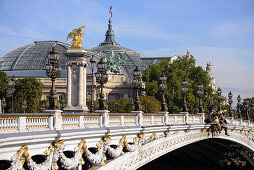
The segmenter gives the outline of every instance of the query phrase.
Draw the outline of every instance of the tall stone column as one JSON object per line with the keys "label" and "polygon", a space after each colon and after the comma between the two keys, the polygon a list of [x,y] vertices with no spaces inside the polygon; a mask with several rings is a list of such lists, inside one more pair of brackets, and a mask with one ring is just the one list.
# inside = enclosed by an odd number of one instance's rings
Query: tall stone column
{"label": "tall stone column", "polygon": [[65,113],[88,113],[88,109],[86,105],[86,70],[87,58],[90,57],[90,54],[84,50],[83,50],[77,49],[79,50],[68,50],[67,53],[63,53],[66,55],[67,59],[67,63],[71,63],[71,65],[68,65],[68,69],[67,78],[68,78],[67,83],[67,107],[63,109]]}
{"label": "tall stone column", "polygon": [[72,84],[71,79],[71,73],[72,75],[71,70],[71,63],[68,63],[67,78],[67,107],[71,107],[72,106],[71,101],[71,88],[72,90],[71,86],[71,82]]}
{"label": "tall stone column", "polygon": [[79,63],[79,104],[78,104],[82,109],[84,105],[83,106],[84,100],[83,102],[84,98],[83,100],[84,94],[84,87],[83,89],[84,83],[84,65],[83,63]]}
{"label": "tall stone column", "polygon": [[88,74],[86,74],[87,70],[86,72],[87,67],[86,69],[87,65],[88,64],[84,64],[83,71],[83,84],[84,88],[83,86],[84,91],[83,94],[84,99],[83,102],[84,107],[87,108],[86,103],[86,99],[87,85],[87,79],[86,75]]}

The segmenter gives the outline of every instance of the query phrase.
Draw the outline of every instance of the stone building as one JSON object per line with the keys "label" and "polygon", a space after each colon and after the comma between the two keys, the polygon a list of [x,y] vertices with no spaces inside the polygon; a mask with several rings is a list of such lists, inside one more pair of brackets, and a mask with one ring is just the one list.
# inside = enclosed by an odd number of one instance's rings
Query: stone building
{"label": "stone building", "polygon": [[[34,44],[27,45],[13,50],[0,58],[0,70],[6,72],[9,77],[15,76],[16,78],[33,77],[43,83],[43,94],[42,99],[48,99],[51,86],[51,81],[46,75],[45,67],[47,63],[47,56],[53,46],[55,46],[55,50],[59,52],[60,58],[61,76],[56,81],[56,89],[59,99],[66,99],[67,73],[67,67],[66,63],[67,59],[65,55],[64,55],[70,47],[70,44],[58,41],[35,41]],[[132,75],[133,71],[136,66],[143,69],[147,69],[150,64],[158,63],[161,59],[168,58],[174,59],[174,57],[152,57],[148,58],[144,57],[141,57],[140,53],[121,46],[115,41],[114,32],[112,26],[111,19],[109,19],[108,28],[105,35],[105,40],[96,47],[91,48],[85,50],[96,55],[98,62],[100,56],[106,57],[112,49],[116,55],[118,55],[126,61],[122,65],[121,63],[122,72],[115,74],[117,73],[108,72],[109,76],[109,81],[105,86],[104,91],[108,100],[117,100],[121,98],[133,97],[133,88],[131,83]],[[90,64],[88,61],[87,74],[87,97],[90,98],[91,94],[91,86],[92,78]],[[99,88],[98,84],[94,83],[94,94],[96,99],[99,93]],[[94,81],[95,83],[95,78],[93,75]],[[13,86],[10,84],[10,88]]]}
{"label": "stone building", "polygon": [[212,88],[215,93],[216,89],[215,79],[212,75],[212,66],[209,60],[207,63],[206,71],[208,75],[210,81],[209,82],[209,86],[212,87]]}

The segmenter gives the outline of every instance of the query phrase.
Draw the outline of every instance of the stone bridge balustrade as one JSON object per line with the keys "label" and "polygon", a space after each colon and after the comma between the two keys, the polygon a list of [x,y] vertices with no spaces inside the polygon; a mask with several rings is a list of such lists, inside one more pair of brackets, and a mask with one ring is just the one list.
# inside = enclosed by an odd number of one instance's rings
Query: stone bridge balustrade
{"label": "stone bridge balustrade", "polygon": [[[93,128],[98,127],[113,127],[136,126],[140,126],[138,125],[147,126],[163,125],[180,124],[204,124],[204,114],[172,114],[150,113],[142,113],[144,114],[136,113],[105,113],[107,114],[99,113],[88,113],[84,114],[80,113],[55,113],[30,113],[26,114],[22,113],[16,114],[0,114],[0,132],[3,133],[28,132],[39,131],[45,131],[67,129]],[[245,121],[241,121],[241,124],[245,126],[249,126],[251,122]],[[106,124],[103,122],[107,122]]]}
{"label": "stone bridge balustrade", "polygon": [[[22,146],[26,145],[31,156],[38,155],[43,155],[44,151],[55,142],[64,140],[64,146],[62,152],[67,151],[76,152],[75,147],[85,138],[87,147],[96,147],[96,145],[104,137],[111,136],[111,141],[107,147],[110,145],[117,145],[124,135],[127,142],[133,142],[133,138],[143,134],[142,144],[135,151],[127,152],[123,155],[108,162],[104,169],[118,169],[122,168],[133,169],[137,168],[148,162],[173,150],[184,146],[191,143],[210,138],[221,138],[237,142],[248,147],[254,151],[254,126],[253,122],[238,120],[240,119],[226,118],[229,124],[228,131],[230,136],[226,136],[224,132],[215,136],[210,135],[205,131],[211,126],[204,124],[204,114],[190,114],[186,113],[176,114],[160,113],[156,114],[152,113],[91,113],[87,114],[67,113],[55,114],[51,113],[35,114],[1,114],[0,117],[1,128],[0,132],[0,160],[5,160],[10,161],[13,156]],[[56,124],[61,125],[61,130],[55,127]],[[80,162],[79,168],[82,167]]]}

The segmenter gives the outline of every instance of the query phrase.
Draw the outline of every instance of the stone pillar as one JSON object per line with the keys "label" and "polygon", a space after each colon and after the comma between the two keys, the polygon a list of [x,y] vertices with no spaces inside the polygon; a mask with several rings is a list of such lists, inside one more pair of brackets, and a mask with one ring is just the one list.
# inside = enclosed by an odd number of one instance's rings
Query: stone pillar
{"label": "stone pillar", "polygon": [[84,116],[80,116],[79,119],[79,128],[84,128]]}
{"label": "stone pillar", "polygon": [[86,70],[87,64],[84,64],[83,71],[83,90],[84,88],[83,95],[83,100],[84,98],[83,102],[83,106],[87,109],[88,109],[86,105],[86,100],[87,86],[87,76],[86,78],[87,72]]}
{"label": "stone pillar", "polygon": [[[43,112],[47,113],[51,113],[53,117],[53,129],[56,130],[62,130],[62,117],[61,115],[62,111],[60,110],[46,110]],[[48,123],[52,124],[52,122],[51,122]],[[52,129],[52,127],[49,128]],[[52,121],[52,119],[50,120]]]}
{"label": "stone pillar", "polygon": [[67,59],[67,63],[71,63],[71,67],[68,67],[68,77],[67,75],[68,81],[67,92],[70,92],[67,97],[67,106],[68,107],[64,108],[64,112],[75,113],[73,112],[80,113],[86,113],[88,112],[88,108],[86,106],[86,69],[87,59],[91,54],[84,50],[85,49],[79,49],[75,50],[71,49],[73,50],[68,50],[66,54],[65,52],[64,55],[66,55]]}
{"label": "stone pillar", "polygon": [[166,125],[167,125],[169,120],[168,115],[169,112],[165,111],[160,111],[159,114],[163,114],[163,124]]}
{"label": "stone pillar", "polygon": [[133,111],[130,113],[136,113],[137,114],[137,118],[138,122],[137,126],[142,126],[143,124],[143,111]]}
{"label": "stone pillar", "polygon": [[100,113],[101,115],[101,122],[100,122],[102,125],[102,127],[109,127],[109,111],[107,110],[96,110],[95,113]]}
{"label": "stone pillar", "polygon": [[19,132],[25,132],[26,130],[26,117],[24,117],[20,116],[18,122],[18,126]]}
{"label": "stone pillar", "polygon": [[197,113],[197,115],[200,115],[201,122],[199,123],[204,123],[205,118],[205,114],[203,113]]}
{"label": "stone pillar", "polygon": [[82,108],[83,106],[83,96],[84,92],[83,85],[84,83],[83,78],[84,74],[83,71],[84,73],[83,69],[84,71],[83,63],[79,63],[79,99],[78,106]]}
{"label": "stone pillar", "polygon": [[71,88],[72,90],[71,86],[71,82],[72,84],[71,79],[71,73],[72,75],[71,70],[71,63],[68,63],[68,70],[66,71],[68,71],[67,75],[68,73],[67,78],[67,107],[71,107],[72,103],[71,105]]}

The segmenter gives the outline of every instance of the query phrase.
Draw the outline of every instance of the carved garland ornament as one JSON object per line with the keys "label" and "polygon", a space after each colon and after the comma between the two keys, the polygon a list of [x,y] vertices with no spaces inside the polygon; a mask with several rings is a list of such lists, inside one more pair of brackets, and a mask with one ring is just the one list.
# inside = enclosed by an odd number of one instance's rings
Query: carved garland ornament
{"label": "carved garland ornament", "polygon": [[[86,140],[81,140],[79,144],[75,147],[74,152],[74,157],[70,158],[67,158],[64,153],[64,140],[60,141],[51,146],[44,152],[46,159],[43,163],[38,164],[32,160],[29,154],[28,150],[28,146],[24,146],[19,149],[16,154],[12,157],[11,162],[12,160],[11,167],[7,170],[22,170],[25,162],[30,169],[37,170],[49,170],[47,169],[58,170],[57,162],[60,161],[63,168],[68,169],[74,169],[81,165],[85,163],[82,156],[83,154],[92,165],[106,165],[104,161],[107,159],[105,155],[106,153],[111,158],[115,159],[120,156],[124,154],[124,150],[128,152],[134,152],[143,146],[145,147],[143,152],[138,152],[132,155],[125,162],[121,161],[120,164],[114,166],[114,168],[123,169],[130,168],[136,164],[136,163],[145,161],[152,158],[155,154],[161,153],[165,150],[174,149],[174,147],[180,144],[188,143],[209,138],[211,138],[208,132],[202,129],[200,132],[194,133],[188,133],[183,136],[177,137],[174,132],[170,133],[170,130],[165,131],[163,134],[157,137],[156,133],[153,133],[150,137],[146,137],[144,133],[138,134],[137,137],[133,138],[133,142],[128,142],[125,135],[120,139],[118,144],[114,147],[111,146],[111,135],[104,138],[96,144],[98,150],[96,153],[92,153],[88,148],[86,144]],[[249,131],[240,132],[236,131],[232,131],[229,137],[227,135],[226,137],[247,143],[250,141],[254,141],[254,133]],[[145,145],[149,143],[160,139],[163,141],[159,144],[153,145]],[[223,139],[225,135],[217,134],[218,137],[222,136]]]}

